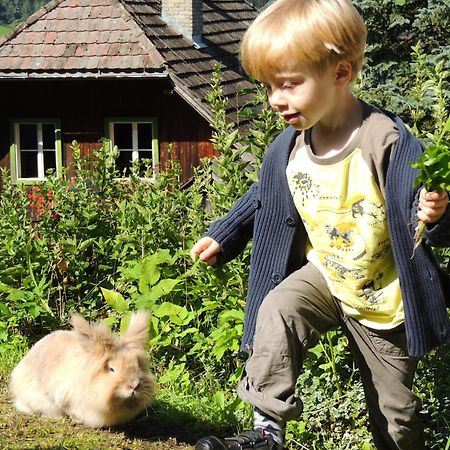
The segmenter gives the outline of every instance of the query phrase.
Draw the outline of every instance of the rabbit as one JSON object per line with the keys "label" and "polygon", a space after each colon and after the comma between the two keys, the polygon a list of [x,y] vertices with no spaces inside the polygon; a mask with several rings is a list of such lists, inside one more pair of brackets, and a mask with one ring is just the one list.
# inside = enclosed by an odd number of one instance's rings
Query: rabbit
{"label": "rabbit", "polygon": [[128,329],[119,337],[114,335],[106,325],[99,323],[91,324],[78,314],[74,314],[71,318],[72,330],[58,330],[44,337],[35,344],[12,371],[10,378],[10,390],[16,409],[27,414],[39,414],[50,417],[60,417],[67,415],[87,426],[97,428],[113,426],[129,421],[151,404],[156,392],[156,380],[147,370],[148,360],[145,348],[148,338],[148,326],[149,314],[145,311],[139,311],[132,314]]}

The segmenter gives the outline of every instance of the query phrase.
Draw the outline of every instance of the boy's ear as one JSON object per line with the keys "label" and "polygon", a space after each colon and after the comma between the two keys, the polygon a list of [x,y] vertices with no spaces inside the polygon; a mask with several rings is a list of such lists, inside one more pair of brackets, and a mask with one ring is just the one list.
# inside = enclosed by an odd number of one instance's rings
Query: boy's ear
{"label": "boy's ear", "polygon": [[338,62],[335,67],[335,74],[336,82],[341,85],[345,85],[351,82],[351,81],[353,77],[353,69],[352,64],[348,61],[343,60],[343,61]]}

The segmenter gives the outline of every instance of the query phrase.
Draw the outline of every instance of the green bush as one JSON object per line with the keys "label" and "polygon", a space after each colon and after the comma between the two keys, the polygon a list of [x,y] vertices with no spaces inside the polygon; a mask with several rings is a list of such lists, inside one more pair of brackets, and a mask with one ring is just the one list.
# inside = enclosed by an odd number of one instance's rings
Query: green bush
{"label": "green bush", "polygon": [[[450,27],[450,3],[446,0],[354,0],[355,4],[362,14],[369,30],[365,64],[362,73],[361,84],[363,97],[371,102],[400,114],[408,122],[412,121],[411,112],[413,108],[420,108],[426,116],[430,116],[433,106],[431,102],[418,103],[414,91],[418,80],[413,76],[417,62],[415,54],[410,51],[412,46],[425,55],[427,69],[432,71],[438,61],[442,61],[444,71],[450,69],[450,49],[448,45],[448,31]],[[448,100],[450,93],[448,85],[443,94]]]}
{"label": "green bush", "polygon": [[[114,167],[116,149],[111,152],[107,142],[89,159],[80,158],[79,145],[73,142],[75,178],[49,176],[47,181],[33,187],[12,183],[7,171],[3,169],[0,199],[0,253],[0,352],[4,355],[13,347],[24,350],[27,339],[33,341],[42,334],[66,324],[68,316],[75,310],[92,319],[104,319],[117,328],[125,323],[131,310],[142,307],[151,310],[151,345],[152,365],[164,389],[174,387],[190,396],[210,396],[212,414],[238,428],[248,423],[248,409],[235,397],[234,386],[242,370],[243,358],[239,351],[249,260],[249,248],[236,260],[217,270],[189,260],[188,251],[213,220],[224,213],[258,176],[258,169],[266,147],[284,126],[266,104],[265,91],[255,85],[254,102],[245,106],[241,112],[247,127],[240,130],[226,119],[227,104],[221,89],[220,73],[217,69],[208,99],[214,112],[213,142],[220,155],[215,161],[206,160],[196,172],[190,189],[183,189],[180,183],[180,166],[175,160],[155,175],[147,169],[145,181],[139,178],[137,166],[129,179],[120,178]],[[299,381],[305,408],[303,420],[289,423],[288,438],[294,448],[307,442],[319,449],[371,448],[360,380],[348,351],[346,338],[339,332],[330,332],[310,353]],[[415,100],[403,106],[411,119],[410,126],[419,136],[432,142],[448,117],[447,74],[442,61],[430,66],[430,59],[417,45],[412,52],[411,93]],[[444,424],[450,422],[447,405],[449,393],[447,385],[433,385],[432,374],[447,373],[447,360],[443,356],[425,361],[418,372],[418,390],[423,397],[429,448],[445,444],[448,438]],[[364,81],[356,88],[370,100],[378,95],[378,86],[371,88]],[[448,248],[437,253],[448,269]],[[422,102],[430,107],[420,109]]]}

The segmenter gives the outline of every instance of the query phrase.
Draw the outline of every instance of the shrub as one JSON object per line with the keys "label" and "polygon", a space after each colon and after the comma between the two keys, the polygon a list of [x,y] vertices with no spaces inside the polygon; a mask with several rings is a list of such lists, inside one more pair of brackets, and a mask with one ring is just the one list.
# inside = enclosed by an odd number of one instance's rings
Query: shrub
{"label": "shrub", "polygon": [[[426,56],[427,70],[431,70],[440,60],[447,71],[450,67],[448,40],[448,30],[450,26],[450,16],[448,12],[448,2],[439,0],[385,0],[381,2],[377,0],[354,0],[355,5],[362,13],[369,31],[365,65],[362,72],[361,85],[362,96],[370,101],[395,112],[400,115],[409,123],[412,118],[410,114],[412,105],[421,107],[425,115],[430,116],[433,104],[428,102],[418,104],[413,92],[417,79],[411,75],[415,72],[416,54],[411,52],[412,45]],[[444,94],[448,100],[450,93],[447,85]]]}
{"label": "shrub", "polygon": [[[24,348],[26,338],[32,339],[64,323],[75,309],[93,320],[100,316],[119,328],[126,321],[129,311],[143,307],[152,310],[151,333],[153,364],[163,386],[176,386],[186,392],[193,393],[197,384],[212,389],[211,402],[224,420],[245,423],[247,411],[235,396],[234,385],[242,370],[243,358],[239,351],[249,259],[249,248],[232,263],[214,271],[189,259],[188,251],[212,220],[228,211],[232,204],[258,176],[258,169],[266,147],[284,126],[266,105],[265,91],[255,85],[254,103],[245,106],[241,113],[247,127],[240,130],[225,118],[226,102],[221,89],[219,69],[213,79],[209,101],[214,112],[213,142],[220,155],[215,161],[204,160],[201,168],[197,169],[190,189],[181,189],[179,162],[174,161],[156,175],[147,170],[148,183],[138,179],[138,167],[128,179],[121,179],[114,166],[115,155],[106,144],[89,159],[82,159],[76,141],[73,145],[75,178],[68,178],[65,171],[60,179],[49,173],[48,180],[34,187],[13,184],[6,169],[2,171],[2,190],[0,197],[0,253],[0,350],[12,345]],[[331,332],[311,351],[299,383],[304,397],[306,420],[289,424],[288,435],[291,443],[310,441],[319,448],[370,448],[361,384],[347,349],[346,338],[339,332]],[[432,58],[424,54],[421,46],[415,46],[412,53],[411,102],[403,100],[403,109],[411,119],[411,128],[422,138],[432,142],[448,115],[448,75],[442,62],[431,65]],[[433,397],[425,402],[429,441],[444,443],[446,439],[440,427],[448,418],[440,412],[448,391],[434,389]],[[422,393],[428,390],[431,367],[444,367],[441,358],[420,366],[418,388]],[[358,88],[369,100],[378,98],[379,88],[363,79]],[[448,252],[437,253],[448,269]]]}

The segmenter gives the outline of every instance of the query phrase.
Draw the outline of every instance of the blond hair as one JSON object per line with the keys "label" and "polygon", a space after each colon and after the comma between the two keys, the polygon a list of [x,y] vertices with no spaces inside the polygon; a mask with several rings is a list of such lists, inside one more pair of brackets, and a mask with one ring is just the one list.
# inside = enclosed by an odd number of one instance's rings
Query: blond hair
{"label": "blond hair", "polygon": [[352,65],[354,79],[361,69],[366,41],[367,31],[362,18],[356,9],[346,0],[277,0],[261,12],[246,32],[241,43],[241,60],[244,70],[251,76],[260,81],[267,81],[276,73],[294,71],[300,69],[308,71],[321,72],[332,64],[342,60],[348,60]]}

